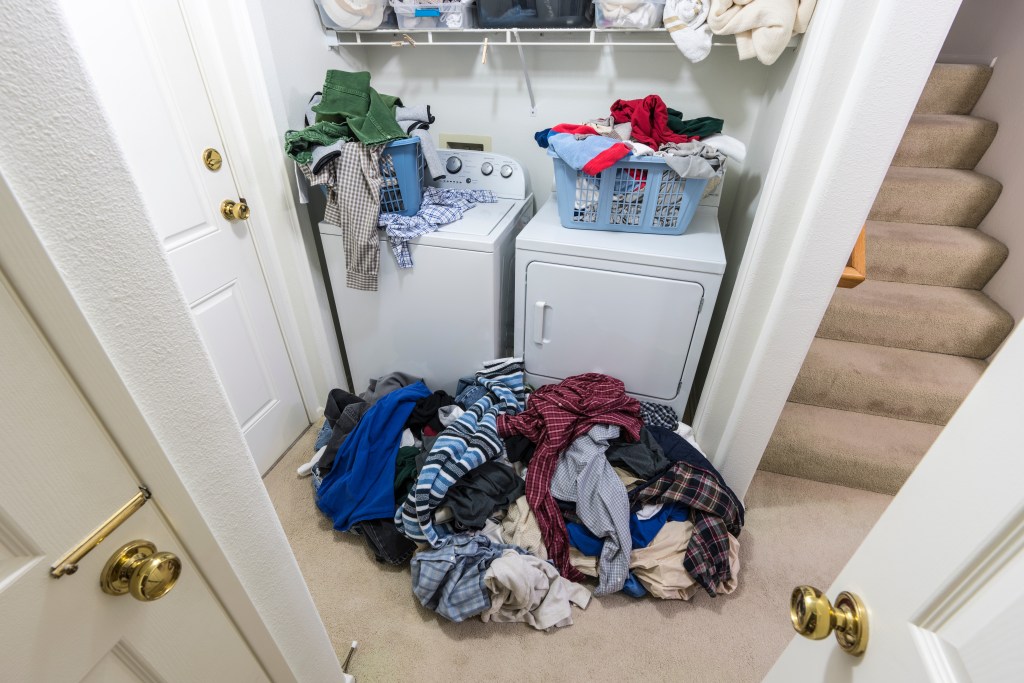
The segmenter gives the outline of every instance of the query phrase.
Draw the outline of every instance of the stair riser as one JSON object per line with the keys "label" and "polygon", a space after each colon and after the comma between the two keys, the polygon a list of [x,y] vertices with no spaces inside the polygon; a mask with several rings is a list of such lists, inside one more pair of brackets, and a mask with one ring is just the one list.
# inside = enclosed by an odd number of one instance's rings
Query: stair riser
{"label": "stair riser", "polygon": [[899,147],[892,161],[893,166],[904,167],[974,169],[990,145],[997,131],[997,125],[993,122],[972,118],[970,125],[953,125],[947,126],[916,123],[912,121],[905,132]]}
{"label": "stair riser", "polygon": [[983,294],[966,290],[883,283],[869,280],[853,290],[836,290],[816,334],[823,338],[983,359],[991,355],[1013,327],[1013,318]]}
{"label": "stair riser", "polygon": [[944,184],[921,182],[908,178],[890,174],[883,183],[869,214],[869,220],[939,225],[949,225],[976,228],[988,213],[999,197],[1001,186],[997,183],[956,183]]}
{"label": "stair riser", "polygon": [[984,369],[984,362],[953,357],[937,356],[880,347],[871,347],[819,339],[813,344],[790,394],[789,401],[802,404],[939,425],[947,423]]}
{"label": "stair riser", "polygon": [[942,429],[938,426],[880,418],[787,403],[759,466],[762,470],[892,495],[897,492]]}
{"label": "stair riser", "polygon": [[868,222],[866,237],[867,279],[979,290],[983,288],[1004,262],[1009,252],[1005,245],[973,229],[944,226],[925,226]]}
{"label": "stair riser", "polygon": [[936,64],[925,86],[915,110],[919,114],[970,114],[984,90],[992,74],[991,67],[969,65],[950,65]]}

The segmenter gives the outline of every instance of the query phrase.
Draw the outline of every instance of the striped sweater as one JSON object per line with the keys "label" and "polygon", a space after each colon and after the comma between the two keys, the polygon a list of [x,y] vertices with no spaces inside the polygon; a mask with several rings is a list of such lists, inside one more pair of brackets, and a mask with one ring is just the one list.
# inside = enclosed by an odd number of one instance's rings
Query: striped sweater
{"label": "striped sweater", "polygon": [[452,531],[433,522],[433,515],[452,485],[467,473],[485,462],[499,457],[505,448],[497,432],[497,418],[499,414],[512,415],[520,413],[525,408],[525,391],[522,360],[518,358],[507,358],[484,363],[484,370],[476,374],[476,382],[488,389],[487,393],[475,403],[457,420],[440,433],[408,497],[395,513],[395,522],[401,532],[413,540],[426,542],[437,548]]}

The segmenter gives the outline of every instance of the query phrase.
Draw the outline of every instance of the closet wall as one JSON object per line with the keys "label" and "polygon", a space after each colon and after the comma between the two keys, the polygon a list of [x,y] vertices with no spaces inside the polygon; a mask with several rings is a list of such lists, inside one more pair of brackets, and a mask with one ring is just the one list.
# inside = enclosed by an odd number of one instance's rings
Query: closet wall
{"label": "closet wall", "polygon": [[974,110],[974,115],[996,121],[999,127],[997,136],[975,170],[1000,181],[1004,186],[999,200],[978,228],[1007,245],[1009,252],[1007,260],[983,290],[1010,313],[1016,322],[1024,319],[1024,232],[1021,228],[1021,217],[1024,213],[1024,167],[1020,152],[1024,147],[1024,119],[1020,114],[1020,99],[1024,89],[1024,43],[1020,39],[1020,27],[1024,25],[1024,4],[1016,0],[975,0],[962,5],[940,54],[940,61],[990,64],[995,58],[996,64],[992,78]]}
{"label": "closet wall", "polygon": [[[732,45],[716,46],[705,61],[692,65],[673,47],[524,46],[538,108],[532,117],[518,52],[514,46],[490,46],[486,64],[481,64],[482,46],[327,48],[312,1],[262,0],[253,13],[264,22],[256,31],[266,48],[264,63],[280,131],[300,125],[308,96],[320,87],[326,68],[370,70],[376,89],[401,96],[406,104],[430,104],[437,120],[430,130],[436,137],[443,132],[492,136],[493,151],[514,156],[527,166],[538,205],[548,199],[552,185],[552,161],[534,142],[533,133],[555,123],[580,121],[606,114],[614,99],[642,97],[655,92],[688,117],[711,115],[725,119],[725,132],[748,144],[746,163],[729,162],[719,217],[729,263],[695,385],[701,387],[751,230],[752,221],[790,99],[795,50],[789,50],[770,68],[754,60],[740,62]],[[323,208],[313,205],[311,226]],[[312,246],[312,227],[306,237]],[[322,307],[329,321],[326,301]]]}

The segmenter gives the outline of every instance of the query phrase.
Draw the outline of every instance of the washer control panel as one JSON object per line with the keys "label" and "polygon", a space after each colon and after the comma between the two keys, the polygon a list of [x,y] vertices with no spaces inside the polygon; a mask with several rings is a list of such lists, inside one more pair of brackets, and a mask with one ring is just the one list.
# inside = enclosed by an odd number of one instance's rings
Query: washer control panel
{"label": "washer control panel", "polygon": [[498,197],[513,199],[525,199],[529,191],[529,180],[523,166],[516,160],[506,156],[489,152],[439,149],[438,154],[446,170],[446,176],[438,180],[428,180],[429,185],[443,188],[484,189],[493,191]]}

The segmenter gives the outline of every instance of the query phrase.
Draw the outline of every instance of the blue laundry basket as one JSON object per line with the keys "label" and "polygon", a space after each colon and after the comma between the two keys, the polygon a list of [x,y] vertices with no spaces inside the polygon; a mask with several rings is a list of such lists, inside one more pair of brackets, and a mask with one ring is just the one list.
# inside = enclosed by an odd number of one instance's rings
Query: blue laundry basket
{"label": "blue laundry basket", "polygon": [[396,140],[386,144],[381,156],[380,164],[382,177],[382,184],[380,192],[380,213],[396,213],[406,216],[411,216],[417,213],[421,205],[424,179],[424,165],[419,138],[413,137],[406,139]]}
{"label": "blue laundry basket", "polygon": [[709,180],[683,178],[670,169],[664,159],[659,157],[634,157],[620,161],[597,176],[592,176],[576,170],[558,157],[553,157],[558,207],[561,224],[566,228],[587,229],[669,235],[683,234],[692,220]]}

